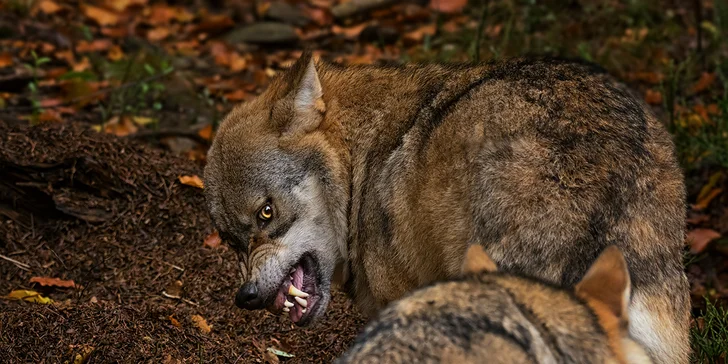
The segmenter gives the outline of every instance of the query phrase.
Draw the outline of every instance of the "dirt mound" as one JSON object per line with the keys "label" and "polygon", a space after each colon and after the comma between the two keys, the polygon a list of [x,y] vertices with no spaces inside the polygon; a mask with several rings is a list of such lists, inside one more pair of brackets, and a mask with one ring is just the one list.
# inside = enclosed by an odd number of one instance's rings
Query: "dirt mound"
{"label": "dirt mound", "polygon": [[[234,307],[233,298],[238,281],[235,255],[224,245],[212,248],[203,245],[204,238],[212,232],[201,189],[183,185],[177,180],[180,175],[201,175],[201,168],[191,162],[132,141],[114,137],[75,125],[11,126],[0,123],[0,253],[0,296],[16,289],[33,289],[53,299],[56,305],[44,305],[21,301],[0,300],[0,362],[62,362],[93,348],[87,362],[263,362],[269,346],[286,350],[296,357],[279,359],[288,362],[327,362],[343,352],[364,322],[341,293],[337,293],[324,320],[310,329],[295,328],[288,319],[263,312],[247,312]],[[29,281],[34,276],[74,280],[76,288],[44,287]],[[206,334],[195,322],[194,315],[200,315],[213,330]],[[173,287],[178,280],[182,282],[180,299],[167,297],[177,295]]]}

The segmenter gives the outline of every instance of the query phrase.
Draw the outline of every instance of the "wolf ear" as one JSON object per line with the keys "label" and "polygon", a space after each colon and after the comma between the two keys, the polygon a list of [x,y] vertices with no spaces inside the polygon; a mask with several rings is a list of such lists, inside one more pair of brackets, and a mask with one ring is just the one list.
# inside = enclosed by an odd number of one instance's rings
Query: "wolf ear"
{"label": "wolf ear", "polygon": [[465,258],[463,263],[462,270],[462,274],[486,272],[493,272],[497,270],[497,266],[496,265],[484,250],[482,246],[478,244],[473,244],[467,249]]}
{"label": "wolf ear", "polygon": [[627,319],[627,309],[629,302],[631,291],[631,283],[627,264],[620,250],[615,246],[608,246],[595,261],[582,279],[575,287],[576,294],[584,299],[593,300],[601,303],[618,318],[623,319]]}
{"label": "wolf ear", "polygon": [[287,103],[287,107],[293,109],[289,111],[290,115],[285,125],[280,125],[283,134],[302,134],[315,130],[320,124],[323,119],[323,114],[326,109],[325,104],[322,98],[323,92],[316,63],[310,51],[305,51],[301,56],[287,72],[285,78],[288,84],[288,94],[285,99]]}

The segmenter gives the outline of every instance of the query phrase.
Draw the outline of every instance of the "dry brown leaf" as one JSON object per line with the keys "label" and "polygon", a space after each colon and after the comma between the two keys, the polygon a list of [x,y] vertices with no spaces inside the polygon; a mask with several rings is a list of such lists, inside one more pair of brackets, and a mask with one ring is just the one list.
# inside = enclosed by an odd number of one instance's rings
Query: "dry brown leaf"
{"label": "dry brown leaf", "polygon": [[213,248],[213,249],[219,247],[222,241],[217,231],[214,231],[213,233],[208,236],[205,240],[203,244],[208,247]]}
{"label": "dry brown leaf", "polygon": [[155,4],[148,8],[146,8],[144,14],[148,16],[148,20],[150,24],[158,25],[167,24],[173,19],[177,16],[177,9],[173,7],[167,5],[161,4]]}
{"label": "dry brown leaf", "polygon": [[415,42],[420,42],[427,35],[433,36],[436,32],[436,24],[428,24],[413,31],[407,33],[404,37],[408,40]]}
{"label": "dry brown leaf", "polygon": [[203,182],[199,176],[195,175],[188,175],[184,176],[179,176],[179,181],[183,184],[199,188],[204,188],[204,186]]}
{"label": "dry brown leaf", "polygon": [[467,4],[467,0],[430,0],[429,7],[434,10],[444,13],[453,13],[461,11]]}
{"label": "dry brown leaf", "polygon": [[182,326],[178,320],[171,315],[167,317],[168,318],[173,326],[180,328],[182,328]]}
{"label": "dry brown leaf", "polygon": [[694,210],[699,211],[706,209],[712,200],[716,197],[722,192],[722,188],[717,188],[712,190],[695,204],[692,207]]}
{"label": "dry brown leaf", "polygon": [[59,287],[72,288],[76,286],[73,280],[62,280],[58,278],[42,277],[36,277],[31,277],[30,282],[33,283],[37,283],[43,286],[54,286]]}
{"label": "dry brown leaf", "polygon": [[85,5],[83,8],[83,13],[94,21],[101,26],[106,26],[115,25],[119,23],[119,16],[109,11],[102,8],[90,5]]}
{"label": "dry brown leaf", "polygon": [[649,89],[646,92],[645,96],[645,100],[648,104],[657,105],[661,104],[663,100],[661,92]]}
{"label": "dry brown leaf", "polygon": [[192,315],[191,319],[200,330],[204,333],[210,333],[212,328],[201,315]]}
{"label": "dry brown leaf", "polygon": [[89,52],[93,52],[104,51],[110,49],[113,45],[110,39],[97,39],[90,42],[84,40],[80,40],[76,46],[76,52],[82,53]]}
{"label": "dry brown leaf", "polygon": [[51,0],[41,0],[37,5],[39,10],[46,14],[52,14],[58,12],[61,8],[58,4]]}
{"label": "dry brown leaf", "polygon": [[169,28],[165,27],[157,27],[159,28],[155,28],[148,31],[146,36],[149,41],[155,42],[163,40],[169,36],[170,32]]}
{"label": "dry brown leaf", "polygon": [[2,52],[4,53],[0,53],[0,68],[8,67],[13,65],[13,61],[12,56],[9,52]]}
{"label": "dry brown leaf", "polygon": [[114,45],[108,52],[107,54],[107,58],[112,61],[118,61],[122,59],[125,55],[122,50],[118,45]]}
{"label": "dry brown leaf", "polygon": [[213,133],[213,128],[212,124],[209,124],[199,130],[198,133],[199,136],[208,141],[212,139]]}
{"label": "dry brown leaf", "polygon": [[690,224],[697,225],[707,222],[710,220],[710,216],[705,214],[693,214],[695,215],[691,215],[686,218],[686,222]]}
{"label": "dry brown leaf", "polygon": [[693,254],[697,254],[705,250],[705,249],[710,242],[721,237],[721,234],[714,230],[710,229],[699,228],[691,231],[687,233],[687,242],[690,246],[690,250]]}
{"label": "dry brown leaf", "polygon": [[361,24],[349,27],[341,27],[334,25],[331,29],[333,33],[339,35],[343,35],[345,39],[354,40],[358,38],[360,34],[368,25],[366,22]]}
{"label": "dry brown leaf", "polygon": [[697,93],[701,92],[705,90],[712,85],[716,78],[716,74],[708,72],[703,72],[700,78],[692,88],[692,93]]}
{"label": "dry brown leaf", "polygon": [[118,12],[123,12],[128,8],[136,5],[137,6],[146,5],[148,0],[105,0],[105,6]]}
{"label": "dry brown leaf", "polygon": [[239,89],[237,90],[223,95],[228,101],[233,102],[237,102],[247,100],[250,96],[250,94],[249,94],[243,90]]}

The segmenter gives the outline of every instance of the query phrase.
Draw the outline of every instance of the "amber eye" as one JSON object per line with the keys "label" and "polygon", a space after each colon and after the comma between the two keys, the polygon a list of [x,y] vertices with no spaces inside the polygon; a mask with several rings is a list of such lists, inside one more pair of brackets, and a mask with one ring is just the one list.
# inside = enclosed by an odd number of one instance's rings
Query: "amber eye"
{"label": "amber eye", "polygon": [[271,219],[273,214],[273,210],[271,206],[269,204],[265,204],[259,211],[258,214],[258,218],[263,221],[267,221]]}

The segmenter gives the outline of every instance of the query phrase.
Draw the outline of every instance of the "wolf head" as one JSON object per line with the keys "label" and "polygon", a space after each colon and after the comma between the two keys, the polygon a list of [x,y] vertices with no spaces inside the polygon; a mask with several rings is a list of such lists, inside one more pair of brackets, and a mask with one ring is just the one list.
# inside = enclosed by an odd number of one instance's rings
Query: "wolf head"
{"label": "wolf head", "polygon": [[346,172],[341,168],[342,148],[338,148],[330,134],[335,127],[325,125],[326,107],[316,65],[310,53],[304,53],[295,64],[282,75],[273,80],[267,90],[253,101],[237,106],[223,121],[210,149],[204,174],[205,192],[211,217],[221,237],[238,251],[243,282],[234,300],[239,307],[249,309],[268,309],[273,312],[287,312],[295,324],[306,325],[324,313],[330,298],[330,287],[335,267],[345,256],[346,219],[345,214],[348,192],[340,188]]}

